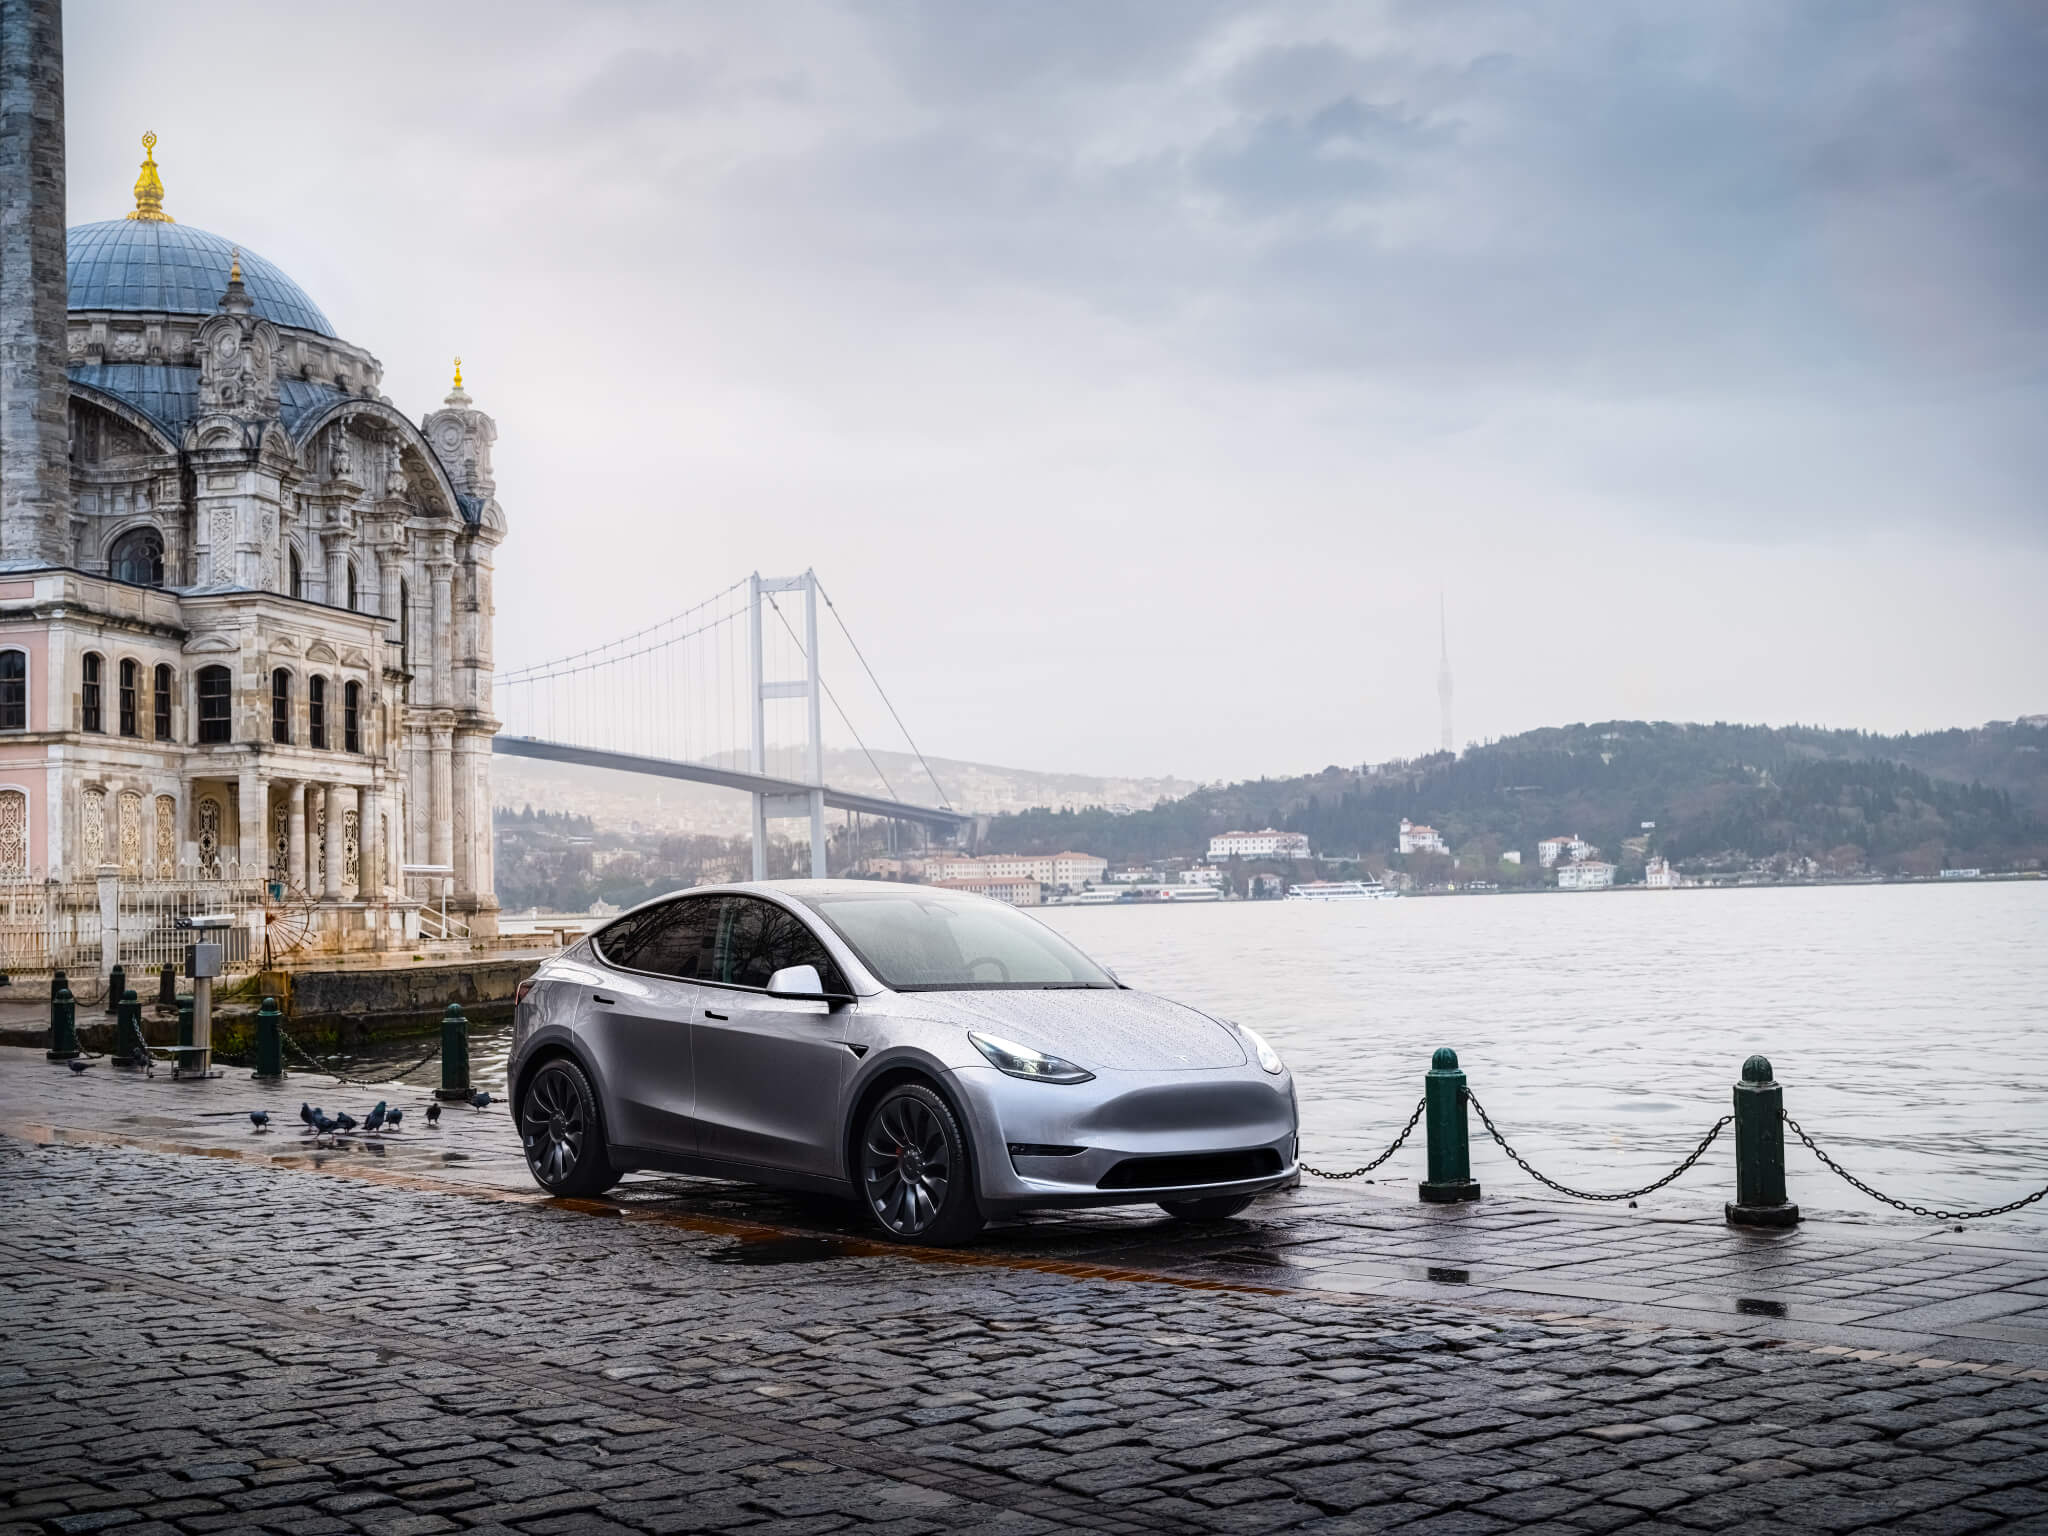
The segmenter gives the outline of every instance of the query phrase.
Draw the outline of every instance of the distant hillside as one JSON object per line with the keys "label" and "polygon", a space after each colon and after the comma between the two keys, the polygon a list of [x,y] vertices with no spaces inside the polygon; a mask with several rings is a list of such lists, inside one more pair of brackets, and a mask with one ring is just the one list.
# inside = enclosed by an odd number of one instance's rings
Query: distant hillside
{"label": "distant hillside", "polygon": [[1319,774],[1200,790],[1134,815],[1042,809],[995,818],[989,836],[995,851],[1089,850],[1121,863],[1199,855],[1214,832],[1270,826],[1306,833],[1319,854],[1363,854],[1378,867],[1392,849],[1401,817],[1437,826],[1467,869],[1494,866],[1505,849],[1532,851],[1541,838],[1574,831],[1615,857],[1642,859],[1642,822],[1656,822],[1652,850],[1694,868],[1808,857],[1827,873],[1933,873],[1944,867],[2039,868],[2048,854],[2048,728],[2032,722],[1895,737],[1805,728],[1611,722],[1539,730],[1468,750],[1367,769],[1328,768]]}

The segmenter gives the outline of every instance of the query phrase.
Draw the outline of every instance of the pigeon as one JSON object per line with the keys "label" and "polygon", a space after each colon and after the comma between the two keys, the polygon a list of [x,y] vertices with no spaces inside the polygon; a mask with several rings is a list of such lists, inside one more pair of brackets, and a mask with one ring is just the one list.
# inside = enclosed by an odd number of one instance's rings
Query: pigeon
{"label": "pigeon", "polygon": [[385,1128],[390,1131],[399,1129],[404,1113],[402,1109],[394,1108],[388,1111],[385,1120]]}
{"label": "pigeon", "polygon": [[427,1122],[431,1127],[437,1124],[441,1114],[441,1106],[439,1102],[430,1102],[425,1111]]}
{"label": "pigeon", "polygon": [[367,1115],[363,1124],[365,1131],[369,1133],[380,1133],[386,1122],[387,1116],[387,1108],[386,1101],[380,1100]]}
{"label": "pigeon", "polygon": [[495,1101],[490,1093],[483,1091],[479,1091],[471,1096],[469,1102],[473,1109],[480,1111],[489,1107]]}
{"label": "pigeon", "polygon": [[344,1112],[336,1116],[331,1123],[334,1128],[342,1132],[353,1132],[356,1128],[358,1123],[355,1119]]}
{"label": "pigeon", "polygon": [[315,1125],[316,1119],[316,1111],[303,1100],[299,1112],[299,1117],[306,1126],[311,1127]]}
{"label": "pigeon", "polygon": [[315,1108],[312,1128],[316,1141],[322,1136],[331,1137],[339,1130],[337,1122],[327,1117],[322,1110]]}
{"label": "pigeon", "polygon": [[259,1131],[266,1129],[271,1118],[267,1111],[258,1110],[249,1112],[249,1119],[252,1125]]}
{"label": "pigeon", "polygon": [[74,1058],[66,1063],[74,1074],[81,1074],[90,1068],[91,1063],[85,1060]]}

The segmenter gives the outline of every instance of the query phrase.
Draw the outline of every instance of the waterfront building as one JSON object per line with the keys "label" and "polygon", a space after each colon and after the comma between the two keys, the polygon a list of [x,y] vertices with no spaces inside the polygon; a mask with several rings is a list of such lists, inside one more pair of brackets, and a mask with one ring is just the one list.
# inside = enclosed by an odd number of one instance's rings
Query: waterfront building
{"label": "waterfront building", "polygon": [[1269,828],[1257,832],[1233,831],[1213,836],[1210,840],[1207,857],[1213,861],[1233,858],[1254,859],[1307,859],[1312,857],[1309,840],[1305,834],[1283,832]]}
{"label": "waterfront building", "polygon": [[1502,862],[1518,866],[1522,863],[1522,852],[1518,849],[1511,849],[1501,853]]}
{"label": "waterfront building", "polygon": [[1049,855],[1014,854],[931,858],[926,861],[924,878],[934,883],[984,879],[1036,881],[1054,889],[1076,890],[1103,880],[1107,870],[1107,860],[1087,853],[1065,851]]}
{"label": "waterfront building", "polygon": [[1432,853],[1447,854],[1449,850],[1446,841],[1435,828],[1425,825],[1414,824],[1404,817],[1399,824],[1398,852],[1404,855],[1414,853]]}
{"label": "waterfront building", "polygon": [[1566,862],[1580,862],[1591,859],[1599,850],[1573,833],[1562,836],[1544,839],[1538,845],[1539,865],[1544,868],[1551,868],[1562,860]]}
{"label": "waterfront building", "polygon": [[1645,886],[1654,889],[1669,889],[1676,888],[1683,884],[1683,879],[1674,866],[1662,857],[1652,857],[1645,862]]}
{"label": "waterfront building", "polygon": [[1179,883],[1184,886],[1197,886],[1220,889],[1224,878],[1224,871],[1213,866],[1197,865],[1179,872]]}
{"label": "waterfront building", "polygon": [[963,878],[950,878],[932,882],[940,888],[967,891],[1020,907],[1042,905],[1045,898],[1045,887],[1038,879],[1022,876],[1002,876],[983,875]]}
{"label": "waterfront building", "polygon": [[1608,888],[1613,885],[1616,872],[1616,865],[1596,860],[1586,860],[1559,865],[1557,869],[1558,888],[1583,890]]}
{"label": "waterfront building", "polygon": [[[383,395],[378,358],[342,336],[299,284],[253,251],[173,218],[149,136],[127,217],[62,229],[63,179],[19,210],[65,259],[53,317],[55,435],[25,455],[6,442],[8,490],[0,523],[0,879],[50,881],[220,879],[283,889],[312,908],[315,949],[370,948],[418,937],[422,898],[439,896],[472,934],[495,932],[491,781],[493,552],[507,532],[491,469],[496,427],[456,379],[441,405],[416,421]],[[33,266],[7,273],[5,305],[27,315],[58,278]],[[406,865],[447,870],[427,888]]]}

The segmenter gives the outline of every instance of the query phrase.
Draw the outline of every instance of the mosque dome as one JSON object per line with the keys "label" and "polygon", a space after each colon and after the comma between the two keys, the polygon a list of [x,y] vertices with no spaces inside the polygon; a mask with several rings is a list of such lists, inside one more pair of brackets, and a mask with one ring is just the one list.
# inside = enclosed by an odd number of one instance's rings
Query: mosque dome
{"label": "mosque dome", "polygon": [[168,222],[119,219],[70,228],[67,232],[68,307],[72,310],[144,311],[210,315],[216,311],[238,248],[244,284],[257,312],[274,323],[332,337],[337,335],[327,318],[296,282],[271,262],[210,232]]}
{"label": "mosque dome", "polygon": [[153,157],[154,133],[144,136],[146,154],[135,189],[136,209],[124,218],[75,227],[67,231],[68,309],[213,314],[229,281],[231,268],[239,252],[243,282],[257,313],[277,324],[332,337],[336,334],[326,317],[295,281],[269,261],[214,234],[175,222],[163,209],[163,189]]}

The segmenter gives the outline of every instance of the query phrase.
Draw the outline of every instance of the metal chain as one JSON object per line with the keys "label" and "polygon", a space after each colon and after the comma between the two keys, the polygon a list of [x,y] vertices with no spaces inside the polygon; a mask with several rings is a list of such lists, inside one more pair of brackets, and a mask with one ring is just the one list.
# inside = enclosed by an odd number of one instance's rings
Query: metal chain
{"label": "metal chain", "polygon": [[1343,1172],[1331,1172],[1314,1167],[1303,1162],[1299,1165],[1301,1170],[1316,1177],[1333,1180],[1346,1180],[1358,1177],[1375,1169],[1387,1161],[1405,1142],[1420,1120],[1427,1102],[1426,1098],[1419,1099],[1415,1110],[1410,1119],[1391,1145],[1381,1154],[1370,1162],[1356,1169]]}
{"label": "metal chain", "polygon": [[1928,1208],[1885,1195],[1851,1174],[1832,1159],[1791,1116],[1780,1108],[1780,1116],[1821,1163],[1856,1189],[1879,1202],[1905,1212],[1944,1221],[1980,1218],[2008,1214],[2048,1197],[2048,1186],[2002,1206],[1972,1211],[1951,1211]]}
{"label": "metal chain", "polygon": [[1468,1089],[1462,1090],[1464,1097],[1478,1114],[1489,1135],[1523,1171],[1547,1187],[1574,1198],[1603,1202],[1613,1202],[1637,1198],[1668,1185],[1698,1163],[1723,1129],[1732,1123],[1733,1115],[1723,1116],[1710,1127],[1692,1152],[1673,1170],[1656,1181],[1638,1189],[1614,1193],[1583,1191],[1566,1186],[1540,1173],[1510,1145],[1495,1126],[1478,1100]]}
{"label": "metal chain", "polygon": [[338,1082],[358,1086],[380,1086],[387,1082],[400,1081],[440,1055],[440,1048],[438,1044],[418,1061],[398,1072],[380,1079],[354,1079],[337,1072],[327,1063],[308,1052],[280,1027],[279,1034],[283,1043],[316,1071],[335,1078]]}

